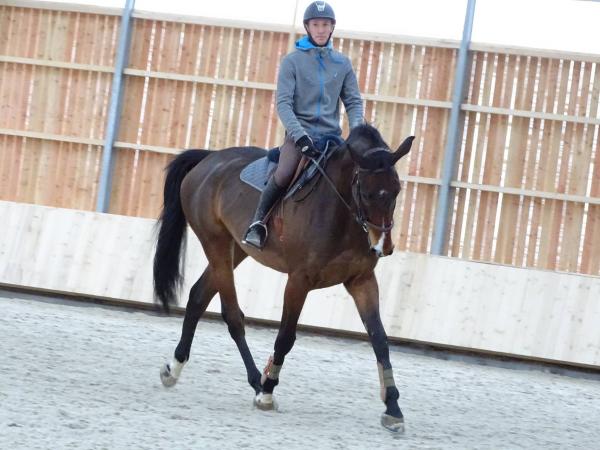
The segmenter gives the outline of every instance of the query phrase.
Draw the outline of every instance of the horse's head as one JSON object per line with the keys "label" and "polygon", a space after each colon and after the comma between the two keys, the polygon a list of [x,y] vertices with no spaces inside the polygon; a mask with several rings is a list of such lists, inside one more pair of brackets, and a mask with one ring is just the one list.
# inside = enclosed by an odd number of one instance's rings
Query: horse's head
{"label": "horse's head", "polygon": [[355,168],[352,183],[353,198],[359,219],[368,233],[371,248],[379,257],[390,255],[394,247],[391,237],[391,230],[393,226],[393,215],[396,203],[396,199],[401,189],[400,181],[395,168],[395,163],[410,151],[414,136],[408,137],[395,152],[391,151],[377,130],[369,124],[354,128],[346,142],[346,144],[355,163]]}

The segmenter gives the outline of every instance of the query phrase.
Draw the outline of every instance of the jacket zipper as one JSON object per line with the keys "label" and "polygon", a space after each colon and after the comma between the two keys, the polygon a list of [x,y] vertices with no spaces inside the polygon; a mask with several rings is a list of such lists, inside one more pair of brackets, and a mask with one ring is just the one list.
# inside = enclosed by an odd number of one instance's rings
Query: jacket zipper
{"label": "jacket zipper", "polygon": [[317,59],[319,66],[319,75],[320,93],[317,106],[317,125],[320,120],[321,112],[321,105],[324,94],[324,66],[322,54],[319,50],[317,54]]}

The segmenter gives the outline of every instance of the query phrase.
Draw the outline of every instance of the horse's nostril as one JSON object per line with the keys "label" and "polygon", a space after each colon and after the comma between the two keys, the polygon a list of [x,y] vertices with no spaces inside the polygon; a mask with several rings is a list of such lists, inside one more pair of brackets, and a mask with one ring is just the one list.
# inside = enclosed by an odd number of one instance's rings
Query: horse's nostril
{"label": "horse's nostril", "polygon": [[371,252],[375,253],[377,257],[381,257],[386,255],[384,253],[380,248],[375,247],[371,247]]}

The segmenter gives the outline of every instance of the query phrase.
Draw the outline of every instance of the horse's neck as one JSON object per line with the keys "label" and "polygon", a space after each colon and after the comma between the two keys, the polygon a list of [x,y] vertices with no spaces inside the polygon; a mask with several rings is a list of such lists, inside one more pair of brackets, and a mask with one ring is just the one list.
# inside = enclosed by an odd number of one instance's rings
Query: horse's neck
{"label": "horse's neck", "polygon": [[345,151],[337,160],[333,161],[331,172],[331,178],[339,193],[345,198],[347,202],[351,203],[351,184],[355,165],[348,151]]}
{"label": "horse's neck", "polygon": [[[354,162],[347,151],[344,154],[333,160],[328,164],[326,172],[338,194],[334,191],[333,186],[325,180],[320,181],[314,200],[318,204],[314,206],[322,212],[320,213],[331,215],[331,225],[337,229],[344,228],[344,223],[352,223],[352,216],[347,206],[354,208],[354,203],[352,197],[352,181],[354,170]],[[344,200],[346,204],[339,198],[338,193]]]}

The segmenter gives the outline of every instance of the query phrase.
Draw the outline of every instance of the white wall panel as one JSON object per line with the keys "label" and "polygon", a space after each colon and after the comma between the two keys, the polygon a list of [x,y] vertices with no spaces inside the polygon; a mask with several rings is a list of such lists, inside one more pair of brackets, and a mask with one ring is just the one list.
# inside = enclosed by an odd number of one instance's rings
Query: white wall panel
{"label": "white wall panel", "polygon": [[[600,278],[595,277],[494,265],[416,254],[397,252],[379,263],[377,272],[380,285],[382,318],[389,336],[430,343],[600,367]],[[152,302],[153,220],[0,201],[0,284],[136,302]],[[235,272],[239,301],[245,316],[279,321],[286,276],[246,259]],[[307,325],[360,332],[364,331],[352,300],[341,286],[312,292],[307,300],[300,322]],[[190,287],[205,267],[206,261],[195,237],[189,232],[183,305]],[[220,311],[218,300],[214,300],[208,309],[214,312]]]}

